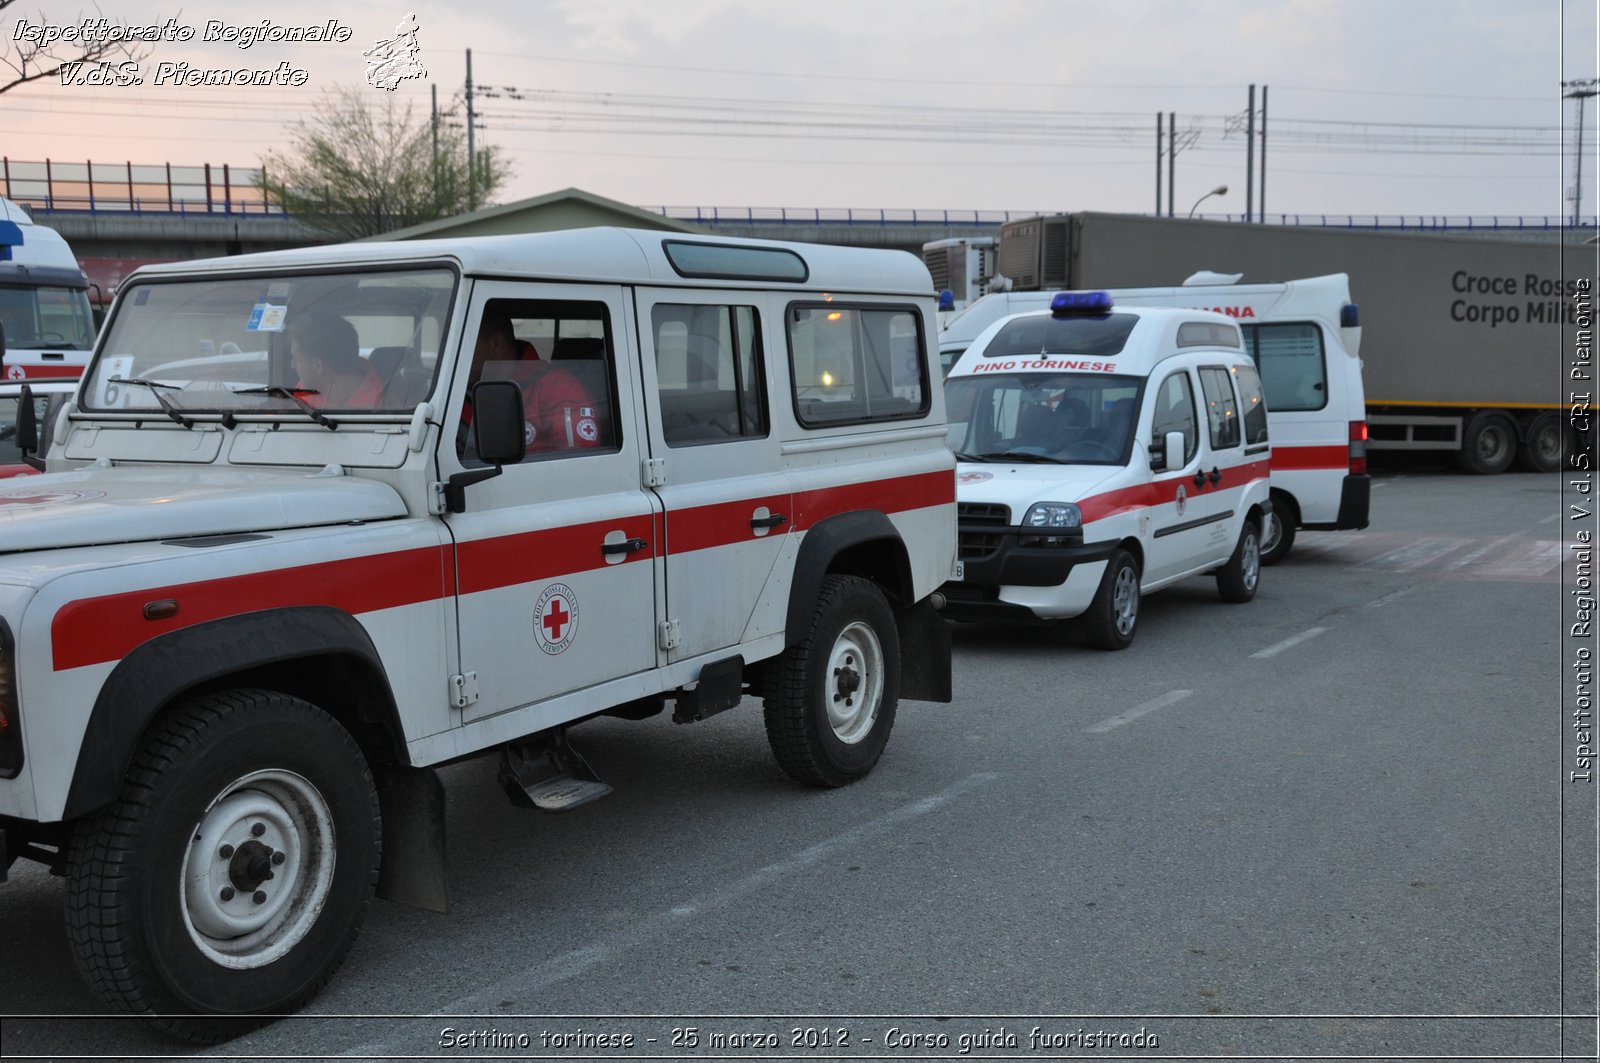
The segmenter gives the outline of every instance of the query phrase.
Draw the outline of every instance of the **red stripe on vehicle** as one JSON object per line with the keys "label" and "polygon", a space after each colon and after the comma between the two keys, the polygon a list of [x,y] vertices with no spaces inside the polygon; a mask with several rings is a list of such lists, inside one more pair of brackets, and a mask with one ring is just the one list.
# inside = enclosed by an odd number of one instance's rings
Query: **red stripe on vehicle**
{"label": "red stripe on vehicle", "polygon": [[954,503],[956,498],[954,469],[877,481],[816,489],[796,493],[794,500],[793,528],[799,532],[830,516],[856,510],[878,510],[886,513],[906,511]]}
{"label": "red stripe on vehicle", "polygon": [[1165,504],[1175,501],[1179,487],[1184,488],[1189,498],[1197,498],[1206,493],[1240,486],[1241,477],[1244,486],[1267,479],[1269,462],[1257,461],[1226,470],[1220,483],[1214,486],[1208,483],[1202,488],[1196,488],[1192,476],[1176,478],[1114,490],[1082,499],[1079,504],[1084,523],[1102,519],[1122,512]]}
{"label": "red stripe on vehicle", "polygon": [[756,509],[764,505],[771,514],[783,514],[787,519],[786,523],[769,531],[766,537],[787,533],[793,520],[790,495],[774,495],[668,511],[666,519],[668,551],[675,555],[753,540],[758,537],[750,522]]}
{"label": "red stripe on vehicle", "polygon": [[[650,559],[658,554],[654,520],[649,513],[629,517],[463,542],[457,547],[459,593],[470,594],[604,568],[610,565]],[[608,562],[602,548],[606,534],[620,529],[626,538],[643,538],[650,546],[625,556],[623,562]]]}
{"label": "red stripe on vehicle", "polygon": [[[430,601],[449,595],[452,581],[447,548],[430,547],[88,598],[69,603],[56,613],[51,626],[53,668],[57,671],[117,660],[147,640],[172,631],[242,613],[291,606],[326,605],[354,614]],[[146,620],[143,614],[146,604],[170,598],[178,603],[176,615],[164,620]]]}
{"label": "red stripe on vehicle", "polygon": [[1286,446],[1274,445],[1271,458],[1271,468],[1276,471],[1324,469],[1346,471],[1349,463],[1349,449],[1347,444],[1320,446]]}

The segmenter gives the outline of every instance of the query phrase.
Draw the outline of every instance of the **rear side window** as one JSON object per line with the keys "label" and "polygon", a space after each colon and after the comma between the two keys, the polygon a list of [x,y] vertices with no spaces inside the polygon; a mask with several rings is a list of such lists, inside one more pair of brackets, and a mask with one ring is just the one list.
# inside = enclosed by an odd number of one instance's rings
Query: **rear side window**
{"label": "rear side window", "polygon": [[1260,378],[1255,370],[1247,366],[1237,366],[1232,369],[1243,407],[1242,419],[1245,444],[1250,445],[1265,444],[1269,441],[1267,407]]}
{"label": "rear side window", "polygon": [[754,307],[692,304],[656,304],[651,313],[664,440],[673,447],[767,435],[768,425],[757,313]]}
{"label": "rear side window", "polygon": [[931,406],[920,314],[912,307],[853,306],[830,303],[790,304],[786,316],[794,406],[800,424],[812,427],[923,417]]}
{"label": "rear side window", "polygon": [[1323,338],[1320,327],[1312,323],[1273,323],[1243,326],[1247,348],[1259,370],[1268,405],[1276,412],[1320,410],[1326,406],[1328,399]]}
{"label": "rear side window", "polygon": [[1212,448],[1223,449],[1237,446],[1240,442],[1240,420],[1229,372],[1226,368],[1207,367],[1199,370]]}

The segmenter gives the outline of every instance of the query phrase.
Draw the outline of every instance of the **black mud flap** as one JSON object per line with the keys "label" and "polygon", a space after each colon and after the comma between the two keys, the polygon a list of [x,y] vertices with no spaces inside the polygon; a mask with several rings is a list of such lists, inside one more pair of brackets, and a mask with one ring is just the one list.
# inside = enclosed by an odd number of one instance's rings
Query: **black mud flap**
{"label": "black mud flap", "polygon": [[928,600],[924,600],[909,607],[897,610],[895,614],[901,649],[900,699],[949,703],[952,699],[951,635],[949,626]]}
{"label": "black mud flap", "polygon": [[549,812],[565,812],[611,794],[613,788],[601,780],[568,742],[563,729],[534,739],[509,744],[503,749],[499,780],[514,805]]}
{"label": "black mud flap", "polygon": [[695,722],[737,706],[742,701],[744,662],[742,656],[736,656],[708,664],[702,668],[695,689],[681,691],[677,696],[673,719],[675,723]]}
{"label": "black mud flap", "polygon": [[378,897],[441,913],[449,910],[446,885],[445,800],[443,785],[434,769],[372,764],[382,815],[383,858],[376,890]]}

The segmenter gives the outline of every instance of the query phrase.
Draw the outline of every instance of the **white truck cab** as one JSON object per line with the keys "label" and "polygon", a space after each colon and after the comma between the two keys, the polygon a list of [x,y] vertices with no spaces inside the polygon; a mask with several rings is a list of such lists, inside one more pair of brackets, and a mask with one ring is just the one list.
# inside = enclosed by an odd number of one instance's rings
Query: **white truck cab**
{"label": "white truck cab", "polygon": [[86,364],[97,333],[88,298],[89,281],[65,240],[54,230],[34,223],[25,210],[0,196],[0,379],[15,380],[79,376]]}
{"label": "white truck cab", "polygon": [[1259,581],[1261,528],[1271,511],[1268,477],[1271,449],[1261,383],[1233,320],[1202,311],[1122,307],[1103,292],[1065,292],[1054,295],[1050,309],[1005,318],[987,327],[954,365],[945,383],[951,444],[959,460],[957,482],[961,571],[944,589],[952,619],[1082,619],[1090,645],[1104,649],[1125,649],[1136,633],[1140,596],[1192,575],[1215,572],[1220,595],[1232,603],[1253,599]]}
{"label": "white truck cab", "polygon": [[568,729],[598,715],[694,723],[759,696],[774,757],[796,781],[830,788],[862,778],[882,756],[901,699],[950,700],[950,634],[932,604],[956,562],[954,472],[933,348],[934,300],[926,267],[906,253],[596,228],[528,235],[334,246],[140,268],[121,288],[75,400],[58,418],[45,473],[0,489],[0,876],[18,856],[44,862],[66,878],[69,941],[90,984],[108,1002],[183,1038],[214,1041],[298,1008],[330,977],[350,946],[372,894],[443,908],[443,795],[433,767],[472,755],[497,755],[507,796],[530,809],[568,811],[611,790],[573,748]]}

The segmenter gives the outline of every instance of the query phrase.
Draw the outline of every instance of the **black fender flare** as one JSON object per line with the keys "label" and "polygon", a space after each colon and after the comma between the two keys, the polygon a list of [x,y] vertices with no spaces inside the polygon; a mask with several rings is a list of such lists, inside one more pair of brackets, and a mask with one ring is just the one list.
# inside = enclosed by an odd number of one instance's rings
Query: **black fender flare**
{"label": "black fender flare", "polygon": [[806,629],[823,578],[832,570],[836,570],[835,559],[853,548],[876,542],[891,544],[897,558],[896,570],[891,572],[865,570],[859,567],[848,568],[849,573],[868,577],[884,588],[894,608],[909,605],[911,578],[904,543],[897,529],[883,512],[875,510],[857,510],[826,518],[807,530],[795,562],[785,622],[785,646],[791,648],[798,644]]}
{"label": "black fender flare", "polygon": [[[295,659],[341,657],[351,660],[360,677],[361,703],[334,713],[373,757],[402,765],[409,762],[392,692],[380,658],[367,632],[352,615],[328,606],[304,606],[245,613],[187,627],[152,638],[127,654],[108,675],[93,706],[78,754],[63,819],[77,818],[110,803],[116,796],[143,734],[157,715],[177,698],[204,689],[214,689],[235,678],[239,685],[270,685],[281,689],[284,685],[262,678],[262,674]],[[320,676],[308,676],[304,684],[290,684],[287,692],[313,700]]]}

